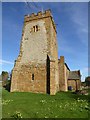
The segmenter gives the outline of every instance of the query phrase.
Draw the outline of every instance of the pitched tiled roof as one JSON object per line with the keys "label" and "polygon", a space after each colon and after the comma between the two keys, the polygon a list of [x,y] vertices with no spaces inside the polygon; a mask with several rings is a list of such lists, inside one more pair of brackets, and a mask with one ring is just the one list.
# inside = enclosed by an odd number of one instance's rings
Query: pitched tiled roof
{"label": "pitched tiled roof", "polygon": [[71,79],[80,79],[80,73],[79,75],[78,71],[70,71],[69,75],[68,80]]}

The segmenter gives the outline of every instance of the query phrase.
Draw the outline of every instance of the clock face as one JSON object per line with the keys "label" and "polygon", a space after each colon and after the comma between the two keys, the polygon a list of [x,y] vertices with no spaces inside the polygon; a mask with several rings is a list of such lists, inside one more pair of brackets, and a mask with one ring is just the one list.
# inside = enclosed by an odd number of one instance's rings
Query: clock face
{"label": "clock face", "polygon": [[47,52],[47,39],[45,26],[45,22],[42,20],[38,20],[40,21],[28,23],[25,27],[24,32],[24,36],[22,42],[22,49],[23,53],[22,55],[21,62],[23,63],[31,61],[39,61],[37,62],[42,61],[43,63],[46,59],[47,55],[46,50]]}

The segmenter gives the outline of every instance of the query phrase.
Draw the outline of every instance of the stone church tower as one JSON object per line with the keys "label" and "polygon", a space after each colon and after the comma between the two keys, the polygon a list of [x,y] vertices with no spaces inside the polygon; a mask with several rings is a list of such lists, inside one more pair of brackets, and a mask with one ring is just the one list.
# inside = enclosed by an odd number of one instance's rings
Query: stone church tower
{"label": "stone church tower", "polygon": [[22,38],[20,48],[20,52],[18,57],[15,63],[12,73],[11,88],[11,92],[18,91],[23,92],[28,92],[43,93],[47,93],[53,95],[58,91],[59,91],[59,81],[58,54],[57,46],[56,33],[56,27],[51,14],[50,10],[46,10],[44,13],[40,12],[39,12],[36,14],[26,15],[24,19],[24,25],[22,33]]}

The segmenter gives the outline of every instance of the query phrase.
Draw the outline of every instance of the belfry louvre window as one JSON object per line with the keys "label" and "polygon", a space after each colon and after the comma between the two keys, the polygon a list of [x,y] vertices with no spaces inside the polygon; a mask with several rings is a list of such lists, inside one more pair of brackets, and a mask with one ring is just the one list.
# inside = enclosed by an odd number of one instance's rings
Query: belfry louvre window
{"label": "belfry louvre window", "polygon": [[32,80],[34,80],[34,74],[32,74]]}
{"label": "belfry louvre window", "polygon": [[33,26],[33,31],[36,32],[39,30],[38,27],[38,25],[34,25],[36,26]]}

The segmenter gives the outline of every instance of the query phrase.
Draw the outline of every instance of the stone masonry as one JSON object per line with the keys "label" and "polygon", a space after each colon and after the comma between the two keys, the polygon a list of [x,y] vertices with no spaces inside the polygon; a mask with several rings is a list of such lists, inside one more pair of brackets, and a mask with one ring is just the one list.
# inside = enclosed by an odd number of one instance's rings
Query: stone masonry
{"label": "stone masonry", "polygon": [[67,79],[68,81],[69,71],[70,71],[68,67],[66,65],[64,60],[64,56],[61,56],[59,60],[58,59],[59,69],[59,90],[62,91],[67,91],[68,90],[67,87],[68,89],[67,85],[68,87]]}
{"label": "stone masonry", "polygon": [[26,15],[24,19],[24,26],[23,26],[21,42],[20,47],[20,52],[16,61],[15,62],[14,67],[12,71],[11,88],[11,92],[17,91],[22,92],[27,92],[42,93],[46,94],[47,93],[51,95],[53,95],[58,91],[67,91],[68,89],[68,78],[70,70],[64,62],[64,56],[61,56],[59,60],[58,59],[58,51],[56,35],[56,27],[50,10],[46,10],[44,13],[40,12],[39,12],[36,14],[32,13],[31,15]]}
{"label": "stone masonry", "polygon": [[71,87],[73,91],[74,90],[75,92],[75,90],[79,90],[81,85],[81,77],[80,70],[76,71],[70,71],[69,67],[68,66],[65,62],[64,56],[61,56],[59,60],[58,58],[59,72],[59,91],[68,91],[68,87]]}
{"label": "stone masonry", "polygon": [[20,52],[18,57],[15,63],[12,73],[11,92],[16,91],[21,91],[19,92],[27,91],[45,93],[54,94],[59,90],[59,86],[58,84],[59,80],[58,75],[58,53],[57,48],[56,31],[56,27],[51,14],[50,10],[48,10],[44,13],[40,12],[36,15],[33,13],[30,15],[25,16],[24,23],[24,27],[23,27],[21,44],[20,48]]}

